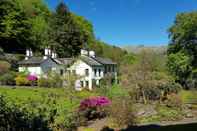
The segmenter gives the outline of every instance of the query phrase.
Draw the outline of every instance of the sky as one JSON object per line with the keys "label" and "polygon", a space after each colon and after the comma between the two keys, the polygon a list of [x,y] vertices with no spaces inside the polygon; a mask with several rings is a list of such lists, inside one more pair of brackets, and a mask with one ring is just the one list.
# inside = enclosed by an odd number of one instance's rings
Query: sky
{"label": "sky", "polygon": [[[109,44],[118,46],[133,45],[157,46],[166,45],[169,43],[168,32],[167,33],[168,28],[172,25],[175,19],[177,13],[194,11],[197,10],[197,0],[64,0],[70,10],[78,15],[83,16],[93,24],[96,38],[97,38]],[[47,0],[47,3],[51,9],[54,9],[61,0]]]}

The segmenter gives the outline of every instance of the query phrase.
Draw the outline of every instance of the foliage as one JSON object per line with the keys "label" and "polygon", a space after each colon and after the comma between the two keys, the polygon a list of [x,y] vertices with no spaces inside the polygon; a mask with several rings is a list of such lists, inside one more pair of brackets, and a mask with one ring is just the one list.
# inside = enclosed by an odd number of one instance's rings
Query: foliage
{"label": "foliage", "polygon": [[169,65],[170,70],[171,68],[172,73],[176,75],[177,79],[183,86],[188,88],[186,81],[189,79],[196,79],[193,75],[192,70],[195,70],[197,63],[196,57],[197,59],[196,51],[197,53],[196,35],[197,29],[196,31],[197,23],[197,13],[195,10],[194,12],[186,13],[182,13],[178,14],[174,23],[169,30],[169,31],[171,42],[168,47],[168,52],[170,64]]}
{"label": "foliage", "polygon": [[13,103],[13,102],[8,104],[8,102],[6,98],[4,96],[0,95],[0,128],[2,131],[11,130],[28,130],[32,131],[47,130],[45,131],[50,130],[48,127],[47,121],[45,120],[44,119],[41,113],[36,115],[32,113],[27,111],[27,109],[23,108],[21,108]]}
{"label": "foliage", "polygon": [[49,88],[50,87],[50,83],[48,79],[44,77],[42,77],[38,79],[38,86],[41,87],[48,87]]}
{"label": "foliage", "polygon": [[183,103],[180,96],[176,94],[173,93],[167,96],[166,105],[171,108],[180,109],[182,109]]}
{"label": "foliage", "polygon": [[80,110],[85,110],[87,108],[92,108],[106,106],[111,104],[111,101],[106,97],[91,97],[93,98],[88,98],[81,101],[80,106]]}
{"label": "foliage", "polygon": [[19,73],[15,79],[17,87],[18,86],[25,86],[30,85],[30,83],[27,78],[27,75],[22,73],[20,75]]}
{"label": "foliage", "polygon": [[192,67],[190,65],[190,60],[189,56],[188,56],[183,53],[179,52],[175,54],[171,54],[168,56],[168,60],[167,64],[169,68],[169,70],[173,73],[177,80],[179,80],[179,81],[182,85],[186,87],[185,83],[189,76],[190,76],[192,69]]}
{"label": "foliage", "polygon": [[105,107],[110,105],[111,103],[111,101],[106,97],[92,97],[85,99],[80,102],[79,112],[82,112],[83,115],[86,119],[91,120],[97,118],[101,118],[105,116],[106,116],[106,114]]}
{"label": "foliage", "polygon": [[0,81],[1,85],[15,85],[15,81],[16,73],[14,72],[10,72],[12,71],[8,72],[0,76]]}
{"label": "foliage", "polygon": [[38,79],[39,78],[35,75],[33,75],[29,74],[27,77],[27,79],[33,87],[34,86],[35,86]]}
{"label": "foliage", "polygon": [[197,103],[197,91],[195,90],[191,90],[185,91],[187,90],[183,90],[179,92],[179,96],[180,96],[182,101],[184,102],[182,103],[187,103],[190,104],[188,103],[194,104],[192,103]]}
{"label": "foliage", "polygon": [[38,79],[38,86],[41,87],[56,88],[64,87],[63,86],[63,81],[62,77],[58,74],[53,72],[54,73],[50,72],[47,76],[42,76],[42,77]]}
{"label": "foliage", "polygon": [[130,126],[136,123],[136,118],[134,114],[134,111],[132,105],[132,99],[129,97],[117,97],[112,100],[112,104],[110,108],[109,109],[109,116],[111,119],[113,123],[114,124],[115,124],[114,126],[122,127],[126,126]]}
{"label": "foliage", "polygon": [[129,94],[127,90],[124,89],[126,88],[124,88],[119,85],[112,85],[114,86],[109,86],[96,88],[95,92],[101,95],[103,95],[111,99],[113,99],[115,97],[119,97],[128,96]]}
{"label": "foliage", "polygon": [[160,100],[168,94],[171,93],[177,93],[180,87],[177,83],[176,85],[174,78],[168,74],[166,67],[165,69],[166,60],[166,56],[162,54],[158,54],[152,50],[144,49],[137,56],[137,61],[132,65],[123,65],[120,70],[121,70],[121,79],[120,77],[122,87],[126,88],[129,91],[134,91],[136,96],[135,95],[135,99],[138,101],[142,101],[145,103],[147,103],[149,99],[150,100]]}
{"label": "foliage", "polygon": [[61,57],[68,57],[75,56],[79,55],[81,47],[86,49],[95,50],[97,55],[100,56],[110,58],[114,61],[118,62],[118,64],[129,64],[133,63],[134,56],[133,54],[129,54],[124,50],[120,48],[115,46],[111,46],[101,41],[96,39],[94,34],[93,25],[87,20],[83,17],[77,15],[70,11],[66,4],[62,2],[59,3],[54,11],[51,11],[47,6],[43,0],[1,0],[0,5],[0,16],[1,14],[0,23],[0,43],[2,43],[0,46],[5,52],[14,53],[25,53],[25,48],[31,48],[35,53],[40,55],[40,51],[47,46],[52,48]]}
{"label": "foliage", "polygon": [[36,75],[31,75],[30,73],[27,77],[28,80],[31,81],[36,81],[38,79]]}
{"label": "foliage", "polygon": [[156,122],[160,121],[158,122],[167,121],[175,121],[179,120],[183,118],[183,112],[182,114],[181,110],[176,110],[178,109],[168,107],[163,105],[158,104],[156,108],[157,114],[150,116],[142,118],[141,117],[140,123],[149,123]]}
{"label": "foliage", "polygon": [[11,66],[7,61],[0,61],[0,75],[5,74],[3,73],[7,73]]}
{"label": "foliage", "polygon": [[87,98],[91,96],[95,96],[98,95],[93,92],[86,91],[80,92],[73,92],[77,99],[73,99],[72,103],[69,98],[70,93],[65,93],[63,88],[47,88],[49,89],[43,88],[21,88],[23,87],[18,88],[16,87],[15,89],[6,87],[5,88],[1,87],[0,89],[0,93],[5,94],[9,100],[10,105],[12,105],[11,101],[20,107],[25,109],[32,114],[32,117],[41,115],[47,122],[47,125],[53,129],[54,130],[75,130],[76,126],[82,124],[81,115],[78,114],[78,110],[77,110],[80,104],[80,100]]}
{"label": "foliage", "polygon": [[102,87],[103,86],[109,86],[107,87],[113,86],[111,85],[115,83],[114,80],[115,82],[114,78],[115,79],[112,74],[109,73],[105,75],[100,81],[100,85],[98,85]]}

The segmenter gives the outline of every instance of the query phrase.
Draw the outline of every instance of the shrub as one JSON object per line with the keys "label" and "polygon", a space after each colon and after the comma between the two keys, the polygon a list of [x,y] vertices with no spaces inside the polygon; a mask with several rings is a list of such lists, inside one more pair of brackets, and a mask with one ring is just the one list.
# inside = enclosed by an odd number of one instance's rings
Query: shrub
{"label": "shrub", "polygon": [[97,88],[96,89],[96,93],[103,95],[111,99],[113,99],[113,97],[115,97],[128,96],[128,91],[124,88],[120,87],[122,86],[116,85],[112,85],[114,86],[108,86]]}
{"label": "shrub", "polygon": [[63,87],[63,81],[61,77],[62,76],[57,75],[59,74],[53,73],[51,73],[46,76],[48,77],[42,77],[38,79],[38,85],[39,87],[43,87],[54,88]]}
{"label": "shrub", "polygon": [[140,88],[137,89],[137,93],[139,97],[140,96],[139,98],[141,98],[152,101],[159,100],[163,100],[163,99],[165,100],[168,94],[174,93],[178,93],[178,92],[181,88],[182,87],[178,84],[172,81],[158,80],[149,80],[151,81],[147,81],[143,82],[140,84],[139,85]]}
{"label": "shrub", "polygon": [[99,96],[101,97],[92,97],[82,100],[80,104],[79,111],[83,113],[83,116],[89,120],[98,118],[102,118],[106,116],[106,112],[104,107],[108,106],[112,103],[111,102],[107,97],[103,97]]}
{"label": "shrub", "polygon": [[0,74],[3,74],[8,72],[11,66],[8,62],[4,61],[0,61]]}
{"label": "shrub", "polygon": [[178,109],[182,109],[183,102],[182,101],[180,96],[176,94],[173,93],[167,96],[166,105],[169,107]]}
{"label": "shrub", "polygon": [[9,72],[0,76],[0,84],[3,85],[15,85],[15,81],[16,73],[14,72]]}
{"label": "shrub", "polygon": [[39,78],[35,75],[33,75],[29,74],[27,77],[27,79],[33,87],[34,86],[35,86],[38,79]]}
{"label": "shrub", "polygon": [[100,80],[100,86],[112,86],[112,85],[114,82],[114,77],[110,74],[106,74],[108,75],[104,75],[106,76]]}
{"label": "shrub", "polygon": [[41,87],[48,87],[49,88],[50,87],[50,83],[48,79],[43,77],[42,77],[38,79],[38,86]]}
{"label": "shrub", "polygon": [[113,98],[112,104],[109,109],[109,114],[113,124],[115,124],[115,126],[121,127],[125,126],[129,126],[135,124],[135,117],[134,112],[132,106],[132,102],[130,98],[128,97],[118,97],[114,99]]}
{"label": "shrub", "polygon": [[[43,130],[47,131],[51,130],[48,127],[48,121],[46,120],[44,120],[43,115],[38,112],[38,115],[36,114],[31,113],[27,111],[27,110],[16,105],[11,101],[8,102],[8,101],[4,96],[0,95],[0,130],[3,131],[14,131],[18,130],[20,131],[24,130],[33,131],[39,131]],[[9,103],[11,104],[8,104]]]}
{"label": "shrub", "polygon": [[19,74],[15,79],[17,87],[18,86],[25,86],[30,85],[30,83],[27,78],[27,76],[23,74]]}

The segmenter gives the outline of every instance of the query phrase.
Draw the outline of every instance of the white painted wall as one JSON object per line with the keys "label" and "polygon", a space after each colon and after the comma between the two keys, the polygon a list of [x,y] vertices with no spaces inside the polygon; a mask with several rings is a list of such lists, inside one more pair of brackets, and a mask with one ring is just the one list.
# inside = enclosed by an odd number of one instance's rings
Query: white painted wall
{"label": "white painted wall", "polygon": [[[90,66],[81,60],[76,61],[72,66],[71,66],[66,70],[68,70],[72,72],[73,72],[74,69],[76,73],[76,75],[78,75],[82,77],[80,80],[83,81],[83,85],[86,86],[86,81],[88,81],[89,85],[88,87],[91,91],[92,89],[92,70],[91,66]],[[85,73],[86,69],[90,70],[89,71],[89,75],[87,77]]]}
{"label": "white painted wall", "polygon": [[41,67],[19,67],[19,72],[21,72],[28,71],[30,74],[34,74],[38,76],[38,78],[41,74],[42,76],[42,71]]}
{"label": "white painted wall", "polygon": [[[103,78],[104,76],[104,68],[103,66],[93,67],[92,67],[81,60],[76,61],[70,68],[67,69],[71,71],[75,70],[77,75],[82,76],[81,81],[83,81],[83,85],[87,86],[86,85],[86,82],[84,81],[88,81],[89,85],[88,87],[91,91],[92,90],[93,84],[93,80],[96,80],[96,84],[99,85],[99,80]],[[86,76],[85,71],[87,68],[89,71],[89,76]],[[99,68],[100,70],[100,76],[99,73]],[[95,68],[96,70],[96,75],[95,72]]]}

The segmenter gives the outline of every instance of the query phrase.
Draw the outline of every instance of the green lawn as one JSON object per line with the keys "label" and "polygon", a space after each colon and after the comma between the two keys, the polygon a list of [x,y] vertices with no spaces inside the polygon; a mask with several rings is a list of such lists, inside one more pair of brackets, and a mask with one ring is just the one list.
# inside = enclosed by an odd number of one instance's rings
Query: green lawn
{"label": "green lawn", "polygon": [[[4,87],[0,87],[0,94],[5,95],[7,100],[8,98],[8,103],[12,104],[13,103],[21,107],[25,107],[26,108],[32,112],[36,112],[40,111],[39,108],[44,109],[46,116],[50,113],[51,109],[57,109],[57,114],[55,119],[55,123],[64,123],[66,120],[65,116],[71,112],[79,106],[81,100],[88,97],[92,96],[96,96],[97,94],[89,91],[75,92],[72,94],[68,92],[70,91],[62,88],[30,88],[18,87],[14,88]],[[69,97],[72,96],[74,97]]]}
{"label": "green lawn", "polygon": [[193,103],[197,104],[197,90],[189,90],[191,91],[182,90],[179,94],[181,97],[183,102],[186,103]]}

